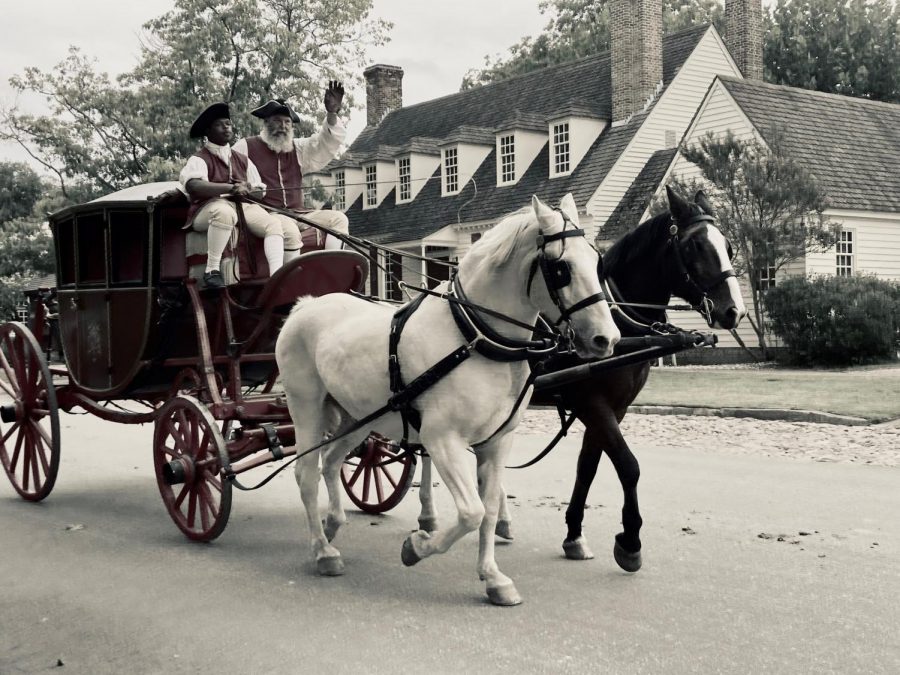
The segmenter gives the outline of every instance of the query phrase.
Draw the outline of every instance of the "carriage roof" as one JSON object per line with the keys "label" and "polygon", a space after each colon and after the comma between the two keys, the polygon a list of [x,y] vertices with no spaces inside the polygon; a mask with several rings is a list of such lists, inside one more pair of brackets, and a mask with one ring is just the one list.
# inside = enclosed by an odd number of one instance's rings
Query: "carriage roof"
{"label": "carriage roof", "polygon": [[181,201],[185,199],[177,181],[163,181],[130,186],[81,204],[66,207],[50,215],[51,222],[62,220],[73,215],[106,207],[142,208],[172,201]]}

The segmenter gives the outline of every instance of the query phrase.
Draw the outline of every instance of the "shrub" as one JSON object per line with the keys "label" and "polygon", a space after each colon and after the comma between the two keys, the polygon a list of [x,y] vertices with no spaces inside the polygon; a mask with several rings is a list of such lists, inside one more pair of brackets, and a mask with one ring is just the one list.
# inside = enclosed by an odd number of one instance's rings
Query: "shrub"
{"label": "shrub", "polygon": [[867,276],[842,277],[789,278],[766,293],[766,307],[771,328],[785,343],[789,361],[798,365],[846,366],[886,360],[895,357],[898,341],[898,329],[900,325],[900,288],[894,283]]}

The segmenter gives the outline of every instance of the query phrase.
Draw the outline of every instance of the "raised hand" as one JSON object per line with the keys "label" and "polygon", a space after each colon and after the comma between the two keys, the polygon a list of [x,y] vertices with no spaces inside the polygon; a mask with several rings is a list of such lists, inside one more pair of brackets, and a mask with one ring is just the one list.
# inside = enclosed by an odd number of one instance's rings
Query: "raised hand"
{"label": "raised hand", "polygon": [[328,113],[336,113],[340,112],[344,93],[344,88],[341,82],[334,80],[330,80],[324,96],[324,102],[325,108]]}

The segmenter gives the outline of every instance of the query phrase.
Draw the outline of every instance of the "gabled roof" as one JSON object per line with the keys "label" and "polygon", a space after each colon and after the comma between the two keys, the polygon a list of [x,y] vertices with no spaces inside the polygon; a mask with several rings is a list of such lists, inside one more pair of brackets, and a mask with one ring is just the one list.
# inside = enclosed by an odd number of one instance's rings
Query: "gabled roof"
{"label": "gabled roof", "polygon": [[[412,202],[396,205],[392,191],[377,209],[363,210],[359,199],[347,210],[352,234],[386,243],[420,239],[451,223],[492,220],[528,204],[532,193],[553,205],[568,192],[572,192],[578,205],[584,205],[613,166],[649,113],[649,109],[634,115],[626,124],[605,128],[571,175],[550,179],[549,174],[549,151],[547,143],[515,185],[497,187],[496,156],[493,149],[457,196],[440,197],[440,170],[436,172]],[[591,109],[609,118],[611,109],[610,58],[607,52],[530,73],[394,111],[387,115],[378,127],[367,128],[350,147],[352,153],[365,153],[381,144],[400,145],[413,136],[445,138],[466,125],[495,130],[515,110],[541,115],[545,121],[574,101],[591,101]],[[663,65],[664,87],[669,84],[710,26],[699,26],[663,38]]]}
{"label": "gabled roof", "polygon": [[603,240],[617,240],[623,235],[635,229],[640,223],[640,218],[650,203],[660,183],[673,160],[677,151],[676,147],[658,151],[652,155],[599,232],[598,239]]}
{"label": "gabled roof", "polygon": [[900,212],[900,105],[728,77],[719,77],[725,87],[764,139],[770,142],[778,129],[782,130],[785,149],[815,175],[825,189],[831,207],[859,210]]}

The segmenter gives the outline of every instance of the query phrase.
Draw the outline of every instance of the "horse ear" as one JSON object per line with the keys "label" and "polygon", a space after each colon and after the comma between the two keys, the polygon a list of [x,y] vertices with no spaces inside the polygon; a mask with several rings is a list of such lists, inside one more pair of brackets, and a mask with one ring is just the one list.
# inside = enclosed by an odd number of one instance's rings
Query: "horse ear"
{"label": "horse ear", "polygon": [[707,214],[716,217],[716,213],[715,209],[702,189],[696,193],[694,200],[703,210]]}
{"label": "horse ear", "polygon": [[553,209],[547,206],[535,195],[532,196],[532,207],[538,220],[543,223],[549,220],[552,220],[554,213]]}
{"label": "horse ear", "polygon": [[675,220],[679,221],[687,219],[690,215],[690,205],[682,198],[668,185],[666,185],[666,190],[669,203],[670,211]]}
{"label": "horse ear", "polygon": [[568,217],[576,226],[580,225],[577,206],[572,193],[567,193],[560,202],[560,210],[568,216]]}

